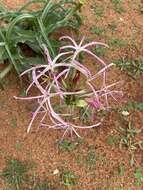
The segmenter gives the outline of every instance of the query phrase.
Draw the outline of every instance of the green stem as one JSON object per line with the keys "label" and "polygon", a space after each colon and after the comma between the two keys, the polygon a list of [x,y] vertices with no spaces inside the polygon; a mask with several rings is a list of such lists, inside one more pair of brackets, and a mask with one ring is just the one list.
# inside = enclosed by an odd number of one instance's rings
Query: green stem
{"label": "green stem", "polygon": [[42,21],[44,21],[46,17],[47,14],[53,5],[52,2],[52,0],[49,0],[49,1],[46,6],[44,10],[43,11],[42,15],[41,16]]}
{"label": "green stem", "polygon": [[41,33],[47,45],[51,52],[53,59],[55,57],[55,53],[48,38],[46,35],[45,30],[45,28],[41,19],[38,18],[37,21],[38,19],[39,28],[40,26]]}

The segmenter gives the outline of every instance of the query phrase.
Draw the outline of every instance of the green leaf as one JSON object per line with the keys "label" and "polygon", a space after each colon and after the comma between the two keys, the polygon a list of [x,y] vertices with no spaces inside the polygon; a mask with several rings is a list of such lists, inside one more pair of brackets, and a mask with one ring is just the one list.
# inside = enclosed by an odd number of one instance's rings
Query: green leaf
{"label": "green leaf", "polygon": [[123,176],[125,172],[125,165],[123,164],[121,164],[118,169],[118,172],[120,176]]}
{"label": "green leaf", "polygon": [[31,58],[27,58],[23,59],[26,64],[27,61],[27,64],[32,66],[33,65],[38,65],[45,64],[45,61],[43,57],[29,57]]}
{"label": "green leaf", "polygon": [[10,64],[0,72],[0,80],[1,80],[10,72],[8,71],[12,71],[10,70],[14,67],[12,66],[14,65]]}
{"label": "green leaf", "polygon": [[21,15],[20,15],[13,20],[12,21],[9,26],[6,36],[7,40],[11,40],[11,36],[13,32],[14,26],[19,22],[25,19],[34,19],[35,17],[31,14],[26,13]]}
{"label": "green leaf", "polygon": [[0,42],[0,46],[5,46],[5,42]]}
{"label": "green leaf", "polygon": [[[60,0],[59,2],[55,2],[51,0],[31,0],[23,6],[17,11],[12,11],[4,8],[0,6],[0,18],[6,23],[0,26],[0,61],[8,60],[14,67],[18,74],[25,69],[30,67],[35,64],[43,64],[44,60],[43,50],[41,46],[42,44],[46,44],[49,49],[50,53],[53,57],[56,55],[59,44],[57,40],[53,40],[54,33],[59,31],[57,29],[65,27],[72,28],[78,28],[80,24],[80,17],[78,14],[80,7],[80,3],[73,0]],[[30,47],[32,54],[33,58],[25,57],[25,52],[21,47],[21,43],[26,47]],[[40,3],[38,2],[43,3],[43,7],[38,10],[26,10],[32,4]]]}
{"label": "green leaf", "polygon": [[88,105],[86,101],[84,100],[76,100],[76,106],[78,107],[82,107],[82,108],[87,106]]}
{"label": "green leaf", "polygon": [[44,25],[41,19],[39,18],[38,17],[38,21],[41,32],[41,34],[43,37],[51,53],[53,57],[55,57],[55,53],[48,38],[46,34]]}
{"label": "green leaf", "polygon": [[140,168],[137,168],[135,171],[134,175],[135,177],[135,182],[137,186],[141,185],[141,184],[143,181],[143,176],[142,172]]}
{"label": "green leaf", "polygon": [[9,57],[7,56],[6,55],[6,51],[5,47],[0,47],[0,63],[3,63],[3,59],[4,60]]}
{"label": "green leaf", "polygon": [[82,4],[85,4],[87,0],[80,0],[78,1]]}
{"label": "green leaf", "polygon": [[45,22],[43,21],[47,18],[46,17],[53,5],[52,0],[49,0],[44,9],[41,16],[42,21]]}

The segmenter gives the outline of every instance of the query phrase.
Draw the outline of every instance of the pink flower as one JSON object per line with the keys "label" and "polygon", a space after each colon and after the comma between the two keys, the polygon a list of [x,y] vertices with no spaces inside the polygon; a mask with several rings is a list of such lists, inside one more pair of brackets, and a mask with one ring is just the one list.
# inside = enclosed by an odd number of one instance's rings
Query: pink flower
{"label": "pink flower", "polygon": [[100,99],[98,99],[94,97],[92,98],[86,98],[87,103],[92,107],[98,109],[100,109],[101,104],[99,100]]}
{"label": "pink flower", "polygon": [[[79,138],[80,136],[77,131],[79,129],[88,129],[100,126],[102,122],[94,122],[94,124],[90,125],[81,126],[67,120],[64,118],[67,114],[67,109],[63,109],[63,113],[58,113],[52,100],[54,98],[62,99],[60,102],[61,106],[65,96],[71,96],[76,95],[79,99],[83,98],[89,105],[85,104],[85,106],[92,108],[92,115],[95,113],[93,109],[98,110],[103,108],[105,104],[105,108],[109,108],[109,104],[108,97],[111,96],[116,101],[114,94],[120,94],[121,92],[113,89],[114,86],[120,82],[117,82],[107,85],[107,79],[106,70],[114,64],[108,65],[101,59],[96,55],[88,48],[99,45],[108,47],[106,44],[98,42],[91,42],[84,45],[84,37],[78,45],[75,40],[68,36],[65,36],[60,39],[65,39],[70,41],[71,43],[70,45],[62,46],[59,50],[64,50],[52,59],[50,56],[49,52],[45,45],[43,45],[47,60],[44,65],[38,65],[31,68],[23,72],[21,76],[31,71],[32,80],[30,84],[27,89],[26,93],[28,93],[32,86],[34,86],[38,89],[39,93],[37,96],[25,97],[15,97],[16,99],[27,100],[34,100],[38,103],[37,107],[35,111],[31,113],[32,117],[28,127],[27,132],[29,132],[31,128],[36,117],[40,114],[42,118],[39,124],[40,127],[44,126],[55,129],[61,129],[65,130],[62,138],[69,132],[72,134],[73,131]],[[97,73],[93,75],[91,71],[79,61],[79,53],[85,53],[92,56],[98,61],[97,64],[100,62],[102,67]],[[99,75],[101,78],[101,86],[97,88],[92,83]],[[80,85],[81,74],[84,78],[85,86],[83,86],[83,89],[76,89],[78,82]],[[44,86],[40,79],[47,76],[47,73],[51,73],[48,76],[50,78]],[[45,119],[48,114],[51,121],[50,125],[45,123]],[[67,79],[70,81],[67,81],[73,85],[70,89],[68,87],[66,90],[66,85]],[[97,116],[93,115],[93,120],[95,120]],[[102,97],[103,105],[100,101]],[[64,85],[60,82],[63,81]],[[68,50],[71,49],[71,51]]]}

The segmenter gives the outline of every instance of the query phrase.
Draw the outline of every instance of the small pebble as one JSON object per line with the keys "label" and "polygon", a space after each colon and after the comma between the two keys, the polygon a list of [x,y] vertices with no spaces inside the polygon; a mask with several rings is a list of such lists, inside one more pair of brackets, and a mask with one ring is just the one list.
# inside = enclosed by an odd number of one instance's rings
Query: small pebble
{"label": "small pebble", "polygon": [[55,175],[59,174],[59,170],[57,169],[56,168],[53,172],[53,175]]}
{"label": "small pebble", "polygon": [[129,114],[129,112],[127,111],[122,111],[122,115],[124,116],[128,116]]}

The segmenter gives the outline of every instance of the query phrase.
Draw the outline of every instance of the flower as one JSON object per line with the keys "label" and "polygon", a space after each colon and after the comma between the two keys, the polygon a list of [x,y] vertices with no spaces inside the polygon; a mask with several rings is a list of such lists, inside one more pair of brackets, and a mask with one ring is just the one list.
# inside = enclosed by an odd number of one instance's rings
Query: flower
{"label": "flower", "polygon": [[[85,108],[91,107],[98,110],[103,108],[101,106],[105,105],[105,108],[109,108],[109,104],[108,97],[110,96],[116,101],[115,94],[120,94],[121,91],[113,90],[113,87],[120,82],[113,83],[107,86],[106,74],[106,70],[114,64],[107,64],[90,50],[89,49],[90,47],[99,45],[106,46],[108,45],[98,42],[91,42],[87,44],[83,45],[84,37],[78,45],[75,40],[68,36],[65,36],[60,39],[65,39],[70,41],[72,45],[63,46],[59,49],[65,51],[60,53],[52,59],[47,48],[43,45],[44,50],[46,55],[47,61],[46,65],[38,65],[31,68],[23,72],[21,76],[27,73],[31,72],[32,82],[27,89],[27,94],[33,85],[39,90],[39,95],[30,97],[14,97],[17,99],[36,100],[38,104],[37,108],[32,115],[32,118],[27,130],[28,133],[32,126],[34,121],[39,114],[43,116],[40,122],[40,126],[46,126],[53,129],[63,129],[64,133],[62,139],[69,131],[72,135],[73,131],[79,138],[80,136],[77,131],[79,129],[88,129],[100,126],[102,122],[97,122],[88,126],[84,126],[76,124],[68,120],[63,116],[67,115],[66,109],[63,109],[63,114],[59,113],[56,110],[52,100],[54,98],[60,99],[60,105],[65,104],[68,108],[68,104],[66,104],[65,97],[75,96],[78,100],[75,105],[76,107]],[[91,71],[79,61],[79,53],[85,53],[92,56],[101,64],[102,68],[97,72],[93,75]],[[94,88],[94,81],[98,76],[102,77],[101,81],[102,85],[98,88],[95,86]],[[76,83],[80,83],[81,75],[83,76],[85,85],[80,89],[76,89]],[[74,89],[66,88],[66,79],[69,79],[69,82],[74,83]],[[46,118],[47,114],[51,121],[50,125],[45,123]],[[46,84],[40,81],[43,77],[50,78],[46,82]],[[100,101],[102,98],[103,105],[102,105]],[[73,115],[72,113],[69,115]],[[68,50],[71,49],[71,51]]]}
{"label": "flower", "polygon": [[89,98],[86,98],[86,102],[92,107],[96,109],[100,109],[101,105],[101,104],[97,98],[93,97]]}

